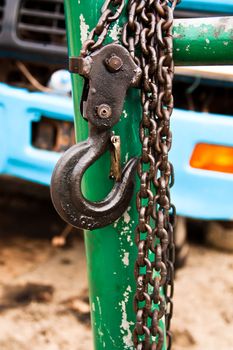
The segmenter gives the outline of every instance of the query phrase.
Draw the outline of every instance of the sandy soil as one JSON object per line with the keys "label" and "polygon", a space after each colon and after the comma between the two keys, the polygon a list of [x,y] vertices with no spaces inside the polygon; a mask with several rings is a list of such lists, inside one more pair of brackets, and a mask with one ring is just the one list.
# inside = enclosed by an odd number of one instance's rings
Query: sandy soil
{"label": "sandy soil", "polygon": [[[87,281],[85,271],[85,261],[82,237],[75,239],[73,243],[64,249],[56,249],[51,246],[49,238],[52,232],[47,234],[46,230],[49,226],[48,218],[42,220],[41,212],[33,215],[33,208],[27,216],[34,225],[24,232],[24,217],[25,207],[21,205],[20,214],[12,213],[12,207],[7,211],[1,211],[0,248],[0,350],[92,350],[88,300],[87,299]],[[232,255],[207,248],[200,245],[192,245],[187,265],[176,273],[175,308],[173,325],[174,339],[174,350],[228,350],[232,348],[233,338],[232,326],[233,318],[232,298],[233,290],[233,281],[232,277],[233,267]],[[37,232],[33,235],[28,235],[28,230]],[[39,231],[36,224],[39,220],[41,226]],[[58,229],[61,223],[52,226]],[[16,226],[14,220],[20,218]],[[44,221],[44,228],[40,221]],[[40,229],[43,234],[39,235]]]}

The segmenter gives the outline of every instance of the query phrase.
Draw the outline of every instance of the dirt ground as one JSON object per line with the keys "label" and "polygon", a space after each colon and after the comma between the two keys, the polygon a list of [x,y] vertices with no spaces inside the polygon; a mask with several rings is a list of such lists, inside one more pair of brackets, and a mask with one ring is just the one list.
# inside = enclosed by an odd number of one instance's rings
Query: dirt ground
{"label": "dirt ground", "polygon": [[[75,238],[66,248],[58,249],[51,246],[50,241],[55,232],[62,230],[63,225],[56,217],[50,203],[43,201],[39,204],[33,198],[26,201],[16,200],[12,197],[5,206],[4,197],[0,202],[0,333],[0,350],[92,350],[92,343],[87,292],[88,288],[87,283],[83,241],[81,236]],[[232,350],[233,336],[232,328],[233,316],[232,298],[233,292],[233,262],[231,254],[214,250],[202,245],[191,244],[189,258],[186,266],[178,271],[176,276],[174,321],[172,326],[174,335],[174,350]]]}

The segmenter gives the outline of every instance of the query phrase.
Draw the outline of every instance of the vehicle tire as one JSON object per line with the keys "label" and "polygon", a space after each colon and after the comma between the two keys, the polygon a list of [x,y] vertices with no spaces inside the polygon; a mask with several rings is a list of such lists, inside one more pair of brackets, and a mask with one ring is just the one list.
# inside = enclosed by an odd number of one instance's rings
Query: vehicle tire
{"label": "vehicle tire", "polygon": [[188,256],[189,250],[189,246],[187,242],[187,225],[186,218],[179,216],[178,215],[174,232],[175,250],[175,268],[180,268],[184,266],[186,262]]}
{"label": "vehicle tire", "polygon": [[218,222],[214,221],[209,223],[207,227],[206,238],[206,243],[215,248],[226,251],[233,252],[233,223],[231,222]]}

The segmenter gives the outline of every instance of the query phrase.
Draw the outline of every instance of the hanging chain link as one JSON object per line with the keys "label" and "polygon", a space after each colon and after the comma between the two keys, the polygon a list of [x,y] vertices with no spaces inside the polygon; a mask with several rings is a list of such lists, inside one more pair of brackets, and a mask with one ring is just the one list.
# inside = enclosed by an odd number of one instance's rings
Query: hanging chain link
{"label": "hanging chain link", "polygon": [[[135,239],[138,250],[138,254],[135,267],[136,293],[134,299],[134,308],[136,315],[136,323],[133,336],[135,350],[161,350],[164,344],[165,338],[163,326],[163,319],[165,323],[167,344],[167,350],[171,349],[170,323],[173,311],[173,306],[174,254],[173,231],[175,216],[175,209],[170,200],[170,189],[174,182],[173,166],[168,159],[168,153],[171,147],[172,137],[170,129],[170,119],[173,107],[172,83],[174,74],[172,29],[173,25],[173,14],[175,7],[181,0],[128,0],[128,20],[123,29],[122,36],[122,42],[138,66],[142,69],[141,94],[142,116],[140,124],[140,139],[142,146],[142,153],[139,160],[138,173],[140,180],[140,188],[137,194],[137,207],[139,218]],[[110,24],[118,19],[122,13],[125,4],[125,0],[106,0],[101,10],[101,16],[96,27],[92,30],[87,41],[83,45],[81,55],[85,56],[101,47],[107,35]]]}
{"label": "hanging chain link", "polygon": [[81,56],[85,57],[90,53],[100,48],[102,45],[108,33],[108,30],[112,22],[115,22],[121,15],[125,5],[125,0],[105,0],[105,1],[101,9],[101,15],[96,26],[90,33],[87,40],[83,44],[81,52]]}
{"label": "hanging chain link", "polygon": [[174,74],[172,29],[173,23],[173,12],[178,1],[158,0],[130,0],[128,6],[128,22],[124,25],[122,38],[123,43],[142,70],[141,98],[142,112],[142,119],[140,125],[140,140],[142,144],[142,150],[138,170],[138,175],[140,179],[140,188],[137,194],[137,208],[139,216],[139,220],[136,230],[136,242],[138,249],[138,255],[135,266],[136,292],[134,299],[134,307],[136,314],[136,325],[134,331],[134,345],[137,350],[147,349],[156,350],[162,349],[164,342],[164,333],[161,320],[165,319],[167,342],[167,349],[171,349],[170,323],[173,311],[172,298],[173,294],[174,268],[174,251],[173,230],[175,218],[175,208],[170,201],[170,189],[174,182],[174,176],[172,164],[168,161],[168,153],[171,147],[172,137],[170,129],[170,119],[173,108],[172,83]]}

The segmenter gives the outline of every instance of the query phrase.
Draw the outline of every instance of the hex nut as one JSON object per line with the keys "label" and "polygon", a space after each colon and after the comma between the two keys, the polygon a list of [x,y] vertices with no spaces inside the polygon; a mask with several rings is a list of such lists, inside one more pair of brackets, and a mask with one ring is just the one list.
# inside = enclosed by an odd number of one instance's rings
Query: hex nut
{"label": "hex nut", "polygon": [[109,71],[114,73],[115,72],[119,71],[123,65],[123,62],[121,58],[113,54],[111,57],[105,60],[106,65]]}

